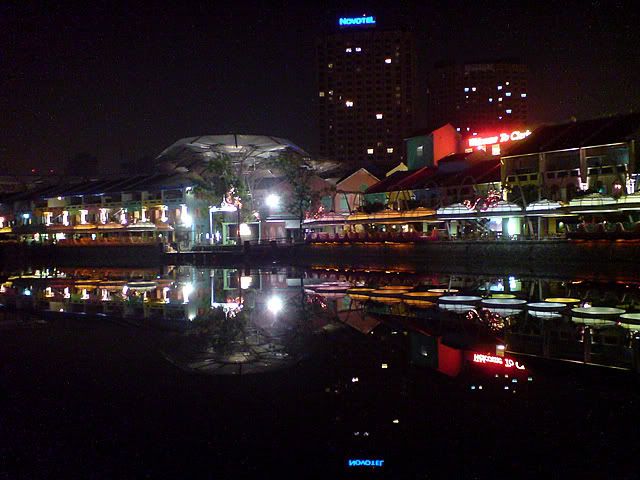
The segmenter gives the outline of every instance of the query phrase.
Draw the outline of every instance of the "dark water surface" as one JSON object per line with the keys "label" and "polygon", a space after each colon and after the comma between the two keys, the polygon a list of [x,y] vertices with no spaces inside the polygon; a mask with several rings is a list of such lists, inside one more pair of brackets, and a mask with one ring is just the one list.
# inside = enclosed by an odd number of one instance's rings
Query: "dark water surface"
{"label": "dark water surface", "polygon": [[[637,328],[634,318],[619,315],[640,311],[640,289],[638,283],[594,280],[467,276],[385,271],[199,269],[166,267],[162,269],[47,269],[5,273],[0,282],[0,463],[0,478],[493,478],[507,473],[515,478],[580,476],[584,478],[637,478],[639,406]],[[550,298],[565,298],[564,306],[535,306]],[[600,307],[617,310],[571,311]]]}

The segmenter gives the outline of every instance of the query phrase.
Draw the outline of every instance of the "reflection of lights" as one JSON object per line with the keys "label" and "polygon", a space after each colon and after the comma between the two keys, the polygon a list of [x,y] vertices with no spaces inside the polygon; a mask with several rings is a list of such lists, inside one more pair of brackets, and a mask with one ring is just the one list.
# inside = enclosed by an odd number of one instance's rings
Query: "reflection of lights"
{"label": "reflection of lights", "polygon": [[252,277],[248,276],[242,276],[240,280],[241,289],[246,290],[244,289],[248,289],[251,286],[252,282]]}
{"label": "reflection of lights", "polygon": [[194,289],[192,283],[186,283],[182,288],[183,303],[188,303],[189,301],[189,297],[193,291]]}
{"label": "reflection of lights", "polygon": [[281,298],[277,296],[273,296],[268,299],[267,304],[267,308],[270,312],[274,314],[278,314],[283,308],[283,302]]}

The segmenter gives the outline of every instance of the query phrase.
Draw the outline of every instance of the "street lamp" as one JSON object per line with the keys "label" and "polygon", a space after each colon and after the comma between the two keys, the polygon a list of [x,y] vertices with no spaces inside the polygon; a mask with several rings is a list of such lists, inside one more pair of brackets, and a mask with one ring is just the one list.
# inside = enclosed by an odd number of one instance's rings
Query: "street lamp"
{"label": "street lamp", "polygon": [[266,197],[265,202],[268,208],[273,209],[277,209],[280,205],[280,196],[276,194],[270,194]]}

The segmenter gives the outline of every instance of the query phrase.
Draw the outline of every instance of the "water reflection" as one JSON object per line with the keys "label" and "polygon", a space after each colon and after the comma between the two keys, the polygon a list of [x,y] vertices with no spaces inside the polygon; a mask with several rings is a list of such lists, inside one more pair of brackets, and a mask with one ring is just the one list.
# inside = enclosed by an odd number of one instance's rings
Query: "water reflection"
{"label": "water reflection", "polygon": [[[637,369],[640,322],[640,290],[637,284],[532,278],[429,274],[384,271],[323,269],[299,270],[207,269],[182,266],[159,269],[35,269],[3,277],[0,287],[1,301],[10,310],[37,310],[48,320],[62,316],[83,317],[111,317],[181,332],[166,349],[167,356],[184,367],[208,373],[250,373],[285,367],[300,360],[313,349],[314,336],[346,327],[369,336],[384,328],[410,336],[410,345],[403,346],[414,364],[428,366],[454,376],[473,362],[474,354],[488,355],[494,359],[527,358],[567,360]],[[502,369],[512,368],[502,360]]]}

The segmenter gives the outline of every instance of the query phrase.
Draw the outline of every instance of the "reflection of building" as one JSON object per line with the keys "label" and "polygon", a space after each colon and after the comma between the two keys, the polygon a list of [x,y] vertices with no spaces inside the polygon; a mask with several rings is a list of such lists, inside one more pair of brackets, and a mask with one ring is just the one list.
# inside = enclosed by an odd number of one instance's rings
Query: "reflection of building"
{"label": "reflection of building", "polygon": [[429,107],[428,112],[431,127],[451,122],[461,133],[482,134],[487,131],[509,129],[509,131],[526,126],[527,118],[527,69],[525,65],[515,60],[501,60],[501,61],[469,63],[465,64],[442,64],[435,67],[429,76]]}
{"label": "reflection of building", "polygon": [[412,129],[414,113],[414,90],[415,52],[412,34],[408,31],[397,29],[385,29],[373,23],[365,25],[344,25],[338,30],[321,39],[317,44],[318,111],[320,137],[319,151],[321,156],[356,165],[368,162],[384,165],[393,165],[400,162],[404,155],[402,140]]}

